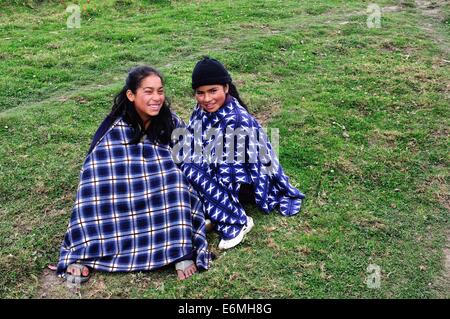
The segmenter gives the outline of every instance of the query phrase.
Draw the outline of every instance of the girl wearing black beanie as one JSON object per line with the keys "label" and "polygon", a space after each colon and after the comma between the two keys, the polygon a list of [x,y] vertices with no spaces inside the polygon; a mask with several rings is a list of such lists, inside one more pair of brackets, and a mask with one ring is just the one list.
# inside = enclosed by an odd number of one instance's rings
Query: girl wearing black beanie
{"label": "girl wearing black beanie", "polygon": [[[197,100],[200,104],[200,102],[204,96],[204,86],[214,87],[219,91],[216,93],[230,95],[236,99],[243,108],[248,111],[246,104],[242,100],[236,87],[234,84],[230,75],[223,65],[217,60],[206,56],[198,62],[194,68],[192,75],[192,87]],[[220,86],[224,87],[222,92]],[[220,108],[223,104],[217,106]],[[202,91],[198,89],[202,87]]]}
{"label": "girl wearing black beanie", "polygon": [[[277,208],[283,216],[291,216],[297,214],[300,210],[304,195],[289,183],[266,135],[257,121],[248,111],[237,90],[228,71],[218,60],[205,57],[196,64],[192,74],[192,86],[197,103],[188,126],[189,133],[196,138],[191,139],[191,157],[180,165],[189,182],[197,191],[204,206],[206,217],[210,219],[221,238],[218,249],[229,249],[240,243],[253,226],[253,219],[246,215],[242,202],[254,202],[265,214]],[[210,129],[215,129],[216,133],[210,134]],[[202,148],[197,148],[200,142]],[[201,155],[197,150],[201,149]]]}

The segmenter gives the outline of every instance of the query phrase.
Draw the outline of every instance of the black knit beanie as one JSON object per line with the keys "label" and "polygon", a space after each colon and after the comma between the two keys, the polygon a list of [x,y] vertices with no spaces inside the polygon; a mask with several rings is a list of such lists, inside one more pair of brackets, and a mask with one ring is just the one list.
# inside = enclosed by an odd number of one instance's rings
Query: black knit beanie
{"label": "black knit beanie", "polygon": [[206,56],[195,65],[192,75],[192,88],[195,89],[203,85],[225,84],[229,83],[233,80],[230,75],[223,65],[217,60]]}

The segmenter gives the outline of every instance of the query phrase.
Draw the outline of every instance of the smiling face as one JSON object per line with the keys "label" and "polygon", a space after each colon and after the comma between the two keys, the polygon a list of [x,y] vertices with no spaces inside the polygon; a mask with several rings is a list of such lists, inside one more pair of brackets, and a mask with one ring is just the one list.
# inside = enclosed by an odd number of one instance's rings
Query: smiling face
{"label": "smiling face", "polygon": [[140,85],[134,94],[131,90],[127,90],[127,96],[130,101],[133,102],[136,110],[139,115],[144,123],[147,124],[152,116],[158,115],[161,108],[163,104],[165,99],[163,85],[160,77],[156,75],[149,75],[141,81]]}
{"label": "smiling face", "polygon": [[215,112],[221,107],[222,107],[225,102],[229,87],[227,83],[227,85],[216,84],[218,85],[206,85],[198,87],[195,91],[195,97],[198,103],[204,111],[209,112]]}

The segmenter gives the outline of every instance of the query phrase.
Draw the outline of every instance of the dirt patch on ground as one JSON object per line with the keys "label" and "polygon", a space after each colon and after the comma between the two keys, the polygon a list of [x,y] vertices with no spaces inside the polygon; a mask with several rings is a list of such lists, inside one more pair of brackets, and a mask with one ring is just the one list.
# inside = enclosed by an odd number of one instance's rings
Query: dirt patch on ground
{"label": "dirt patch on ground", "polygon": [[261,125],[262,127],[266,127],[267,124],[273,116],[277,114],[281,111],[281,107],[279,103],[275,102],[270,104],[270,107],[266,107],[257,113],[256,114],[254,113],[252,114],[257,120]]}
{"label": "dirt patch on ground", "polygon": [[403,10],[402,6],[396,5],[398,6],[393,6],[383,7],[381,8],[383,13],[398,12]]}
{"label": "dirt patch on ground", "polygon": [[423,16],[428,18],[418,22],[424,31],[425,30],[432,39],[435,40],[441,49],[446,55],[446,56],[450,56],[450,45],[447,39],[441,34],[436,26],[436,24],[441,22],[444,18],[444,13],[442,12],[442,8],[446,1],[436,1],[416,0],[416,6]]}
{"label": "dirt patch on ground", "polygon": [[440,0],[441,1],[436,0],[432,1],[422,0],[416,0],[416,6],[421,10],[424,15],[435,18],[439,19],[443,19],[444,17],[441,7],[445,4],[446,1]]}
{"label": "dirt patch on ground", "polygon": [[107,290],[107,288],[102,276],[94,273],[91,277],[88,282],[81,285],[68,283],[65,279],[58,277],[55,272],[49,269],[45,269],[42,273],[39,279],[38,292],[35,297],[41,299],[84,299],[111,298],[111,294]]}
{"label": "dirt patch on ground", "polygon": [[369,135],[368,141],[370,146],[377,147],[385,148],[389,149],[393,149],[397,147],[397,140],[402,137],[402,133],[398,131],[389,130],[383,130],[375,129],[371,135]]}
{"label": "dirt patch on ground", "polygon": [[69,287],[64,279],[58,277],[55,272],[54,272],[49,269],[45,269],[41,275],[39,279],[39,287],[38,291],[37,298],[46,299],[77,299],[81,298],[80,290],[77,286]]}

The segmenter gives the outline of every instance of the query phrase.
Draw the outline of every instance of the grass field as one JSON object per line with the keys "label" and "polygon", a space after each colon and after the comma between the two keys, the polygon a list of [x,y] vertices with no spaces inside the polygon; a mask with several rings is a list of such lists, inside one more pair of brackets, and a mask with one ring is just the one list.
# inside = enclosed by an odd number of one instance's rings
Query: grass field
{"label": "grass field", "polygon": [[[450,276],[444,262],[449,228],[449,181],[450,7],[447,1],[375,0],[383,9],[380,28],[368,28],[366,9],[371,1],[308,0],[302,1],[245,0],[241,1],[86,1],[73,1],[81,7],[81,28],[66,28],[68,1],[0,1],[0,297],[5,298],[223,298],[450,298]],[[118,274],[95,273],[89,282],[74,292],[44,271],[46,264],[57,261],[59,248],[67,226],[76,192],[79,171],[94,132],[110,108],[113,95],[121,88],[128,69],[137,64],[149,64],[157,67],[167,76],[166,91],[177,113],[187,121],[194,105],[189,79],[195,62],[205,53],[217,58],[228,67],[252,113],[268,126],[280,130],[279,158],[291,180],[307,197],[301,214],[287,219],[276,213],[265,215],[253,207],[246,207],[256,226],[241,245],[225,253],[217,251],[218,235],[209,235],[210,246],[219,256],[211,269],[179,283],[172,268],[146,273]],[[371,290],[366,283],[368,265],[378,265],[381,270],[380,288]]]}

